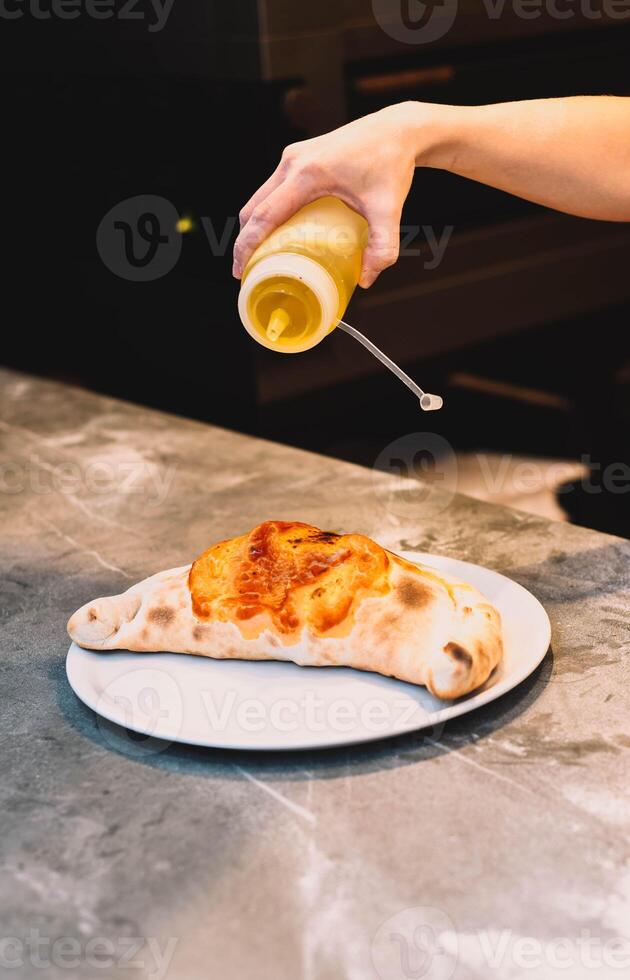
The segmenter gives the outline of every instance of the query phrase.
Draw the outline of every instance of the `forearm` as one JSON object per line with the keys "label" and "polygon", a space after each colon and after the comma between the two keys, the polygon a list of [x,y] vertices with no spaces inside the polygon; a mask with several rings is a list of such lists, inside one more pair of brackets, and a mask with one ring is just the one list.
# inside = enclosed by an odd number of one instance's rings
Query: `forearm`
{"label": "forearm", "polygon": [[399,103],[352,122],[332,132],[288,146],[276,170],[244,206],[240,214],[241,230],[234,247],[234,274],[239,277],[255,250],[273,230],[310,202],[329,195],[338,197],[368,220],[369,238],[364,252],[360,284],[367,287],[398,257],[400,216],[417,166],[447,170],[543,205],[577,215],[604,220],[630,221],[630,98],[580,97],[471,107],[446,106],[416,102]]}
{"label": "forearm", "polygon": [[604,220],[630,221],[630,99],[611,97],[576,97],[474,107],[428,106],[418,103],[405,103],[410,129],[416,141],[416,165],[444,169],[543,205],[577,215]]}

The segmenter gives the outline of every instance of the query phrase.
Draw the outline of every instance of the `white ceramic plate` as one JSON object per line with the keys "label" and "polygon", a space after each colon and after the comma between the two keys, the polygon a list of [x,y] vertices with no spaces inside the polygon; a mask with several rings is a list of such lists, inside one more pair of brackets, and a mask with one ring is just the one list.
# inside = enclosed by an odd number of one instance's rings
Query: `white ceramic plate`
{"label": "white ceramic plate", "polygon": [[285,750],[335,746],[368,741],[440,724],[488,703],[518,685],[539,665],[548,650],[551,633],[548,616],[538,600],[522,587],[499,573],[463,561],[421,553],[403,552],[402,556],[434,567],[476,586],[500,611],[503,623],[505,655],[502,663],[481,689],[455,701],[440,701],[428,693],[426,689],[377,675],[347,668],[303,668],[289,663],[215,660],[181,654],[94,653],[71,643],[65,667],[70,685],[79,698],[101,716],[125,728],[163,742],[178,741],[201,746],[253,750]]}

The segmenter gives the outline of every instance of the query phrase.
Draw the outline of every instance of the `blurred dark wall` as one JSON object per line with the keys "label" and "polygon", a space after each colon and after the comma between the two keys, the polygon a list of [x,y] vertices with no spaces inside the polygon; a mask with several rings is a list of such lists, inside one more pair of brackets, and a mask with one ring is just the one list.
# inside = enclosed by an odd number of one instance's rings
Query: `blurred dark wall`
{"label": "blurred dark wall", "polygon": [[[467,103],[591,92],[630,93],[630,27],[623,21],[606,27],[583,18],[567,24],[496,23],[486,38],[487,16],[467,3],[462,31],[420,48],[394,44],[376,27],[369,1],[302,7],[269,1],[195,4],[175,0],[162,30],[155,30],[155,7],[137,3],[141,19],[47,18],[9,1],[23,16],[2,22],[4,257],[2,362],[180,413],[367,461],[375,446],[416,425],[405,393],[345,337],[335,335],[314,352],[286,360],[259,349],[243,331],[236,312],[238,285],[231,277],[231,247],[239,208],[276,164],[282,145],[401,98]],[[565,220],[504,194],[440,173],[419,173],[404,214],[407,223],[455,226],[453,241],[441,269],[424,272],[414,260],[404,259],[367,294],[357,293],[350,315],[432,389],[449,393],[457,411],[442,418],[453,444],[574,454],[599,448],[603,458],[625,458],[626,387],[615,389],[615,371],[630,359],[626,337],[629,280],[624,272],[630,228]],[[160,195],[193,221],[193,230],[181,236],[181,256],[168,275],[140,283],[108,268],[97,249],[97,229],[110,208],[141,195]],[[487,377],[570,391],[576,413],[567,422],[532,424],[532,416],[449,388],[451,374],[482,364]],[[611,392],[607,422],[589,427],[577,380],[591,375],[600,392]],[[520,271],[495,280],[486,273],[501,259]],[[209,218],[224,247],[211,249],[201,219]],[[279,15],[261,26],[258,12],[269,7]],[[568,256],[553,269],[544,251]],[[591,344],[607,347],[593,368]],[[303,15],[304,31],[290,34]],[[44,13],[53,0],[36,0]],[[468,276],[470,292],[458,291]]]}
{"label": "blurred dark wall", "polygon": [[[211,217],[218,235],[232,225],[244,198],[257,187],[268,167],[269,93],[253,79],[227,80],[225,63],[217,65],[211,10],[205,21],[177,0],[162,32],[150,33],[150,5],[144,4],[145,21],[37,19],[29,15],[3,24],[3,91],[5,246],[4,298],[6,313],[2,361],[42,373],[71,378],[124,397],[232,425],[251,424],[254,397],[249,344],[236,316],[237,287],[230,274],[230,237],[222,254],[212,254],[199,220],[195,232],[183,237],[181,259],[169,274],[149,282],[132,282],[109,270],[98,255],[95,236],[101,219],[115,204],[138,195],[161,195],[181,214]],[[242,45],[251,59],[253,48]]]}

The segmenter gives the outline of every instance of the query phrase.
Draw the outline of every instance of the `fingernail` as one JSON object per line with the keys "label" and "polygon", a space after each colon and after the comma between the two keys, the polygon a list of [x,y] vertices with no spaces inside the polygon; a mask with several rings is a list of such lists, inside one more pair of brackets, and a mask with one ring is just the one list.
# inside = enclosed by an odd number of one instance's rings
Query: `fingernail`
{"label": "fingernail", "polygon": [[232,275],[236,278],[240,278],[241,276],[241,269],[239,265],[235,262],[233,265],[232,270]]}

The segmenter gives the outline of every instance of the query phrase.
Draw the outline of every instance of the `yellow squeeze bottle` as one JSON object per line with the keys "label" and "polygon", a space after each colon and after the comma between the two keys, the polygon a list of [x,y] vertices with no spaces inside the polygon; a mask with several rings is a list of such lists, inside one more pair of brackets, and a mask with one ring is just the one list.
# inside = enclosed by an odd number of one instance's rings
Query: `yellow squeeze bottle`
{"label": "yellow squeeze bottle", "polygon": [[252,255],[243,273],[238,304],[239,313],[244,326],[253,338],[265,347],[284,353],[298,353],[314,347],[337,326],[345,311],[360,276],[363,251],[367,242],[368,225],[365,219],[337,198],[326,197],[306,205],[270,235]]}
{"label": "yellow squeeze bottle", "polygon": [[359,342],[418,397],[420,406],[425,412],[442,408],[442,397],[425,392],[394,362],[366,337],[341,319],[360,277],[364,247],[367,243],[368,225],[365,219],[335,197],[325,197],[305,206],[270,235],[252,255],[243,273],[238,303],[239,314],[246,329],[257,342],[272,350],[285,353],[298,353],[314,347],[337,326]]}

